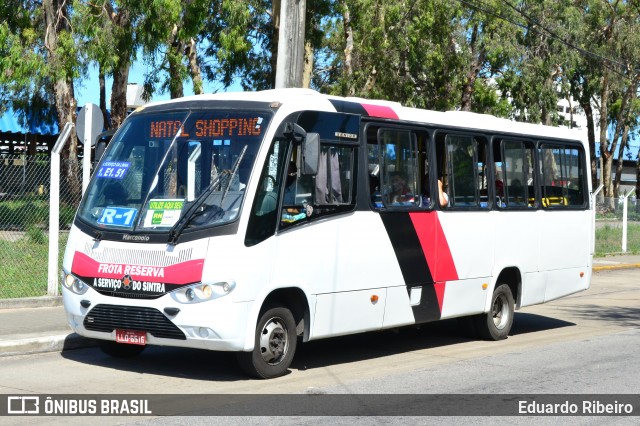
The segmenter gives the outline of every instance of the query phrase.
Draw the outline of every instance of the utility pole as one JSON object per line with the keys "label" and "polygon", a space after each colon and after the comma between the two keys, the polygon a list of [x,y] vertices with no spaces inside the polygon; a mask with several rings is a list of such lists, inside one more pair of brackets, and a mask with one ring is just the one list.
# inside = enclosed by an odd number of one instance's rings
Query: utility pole
{"label": "utility pole", "polygon": [[275,88],[290,88],[294,87],[299,88],[303,86],[304,60],[304,40],[305,32],[306,0],[281,0],[279,37],[278,48]]}

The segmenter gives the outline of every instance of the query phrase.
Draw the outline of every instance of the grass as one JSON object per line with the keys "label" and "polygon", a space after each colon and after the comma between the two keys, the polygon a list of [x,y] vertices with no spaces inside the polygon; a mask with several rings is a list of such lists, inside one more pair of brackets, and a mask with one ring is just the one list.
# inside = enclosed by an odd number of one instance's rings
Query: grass
{"label": "grass", "polygon": [[[48,237],[37,229],[28,231],[23,238],[15,242],[0,240],[0,261],[2,268],[0,275],[0,299],[42,296],[47,294],[48,280]],[[60,270],[67,238],[66,234],[61,234],[59,255],[58,270]]]}
{"label": "grass", "polygon": [[[600,257],[604,256],[608,254],[621,253],[622,251],[622,227],[606,225],[596,230],[595,237],[595,256]],[[636,223],[628,223],[627,236],[627,254],[636,254],[640,253],[640,224]]]}

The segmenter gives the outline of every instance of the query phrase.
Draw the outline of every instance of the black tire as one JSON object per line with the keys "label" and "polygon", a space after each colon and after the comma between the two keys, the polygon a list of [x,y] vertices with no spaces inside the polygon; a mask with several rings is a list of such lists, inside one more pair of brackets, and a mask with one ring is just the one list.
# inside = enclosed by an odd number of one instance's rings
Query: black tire
{"label": "black tire", "polygon": [[489,312],[475,317],[475,328],[481,338],[494,341],[506,339],[511,329],[513,323],[515,302],[511,290],[507,284],[502,284],[497,286],[493,293]]}
{"label": "black tire", "polygon": [[289,309],[279,306],[274,306],[266,309],[260,317],[256,327],[254,349],[250,352],[238,352],[237,357],[240,366],[249,376],[260,379],[266,379],[278,377],[286,374],[293,359],[297,345],[296,326],[294,318]]}
{"label": "black tire", "polygon": [[99,343],[100,348],[104,353],[113,357],[122,358],[130,358],[138,356],[146,347],[145,345],[124,344],[113,341],[100,340]]}

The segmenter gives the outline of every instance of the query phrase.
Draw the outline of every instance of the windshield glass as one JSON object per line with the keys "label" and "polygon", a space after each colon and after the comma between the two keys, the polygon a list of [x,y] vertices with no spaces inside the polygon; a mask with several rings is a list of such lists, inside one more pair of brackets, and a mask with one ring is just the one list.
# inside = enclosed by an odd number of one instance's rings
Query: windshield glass
{"label": "windshield glass", "polygon": [[175,111],[163,112],[140,112],[129,117],[111,142],[97,169],[79,211],[79,217],[96,227],[116,231],[169,232],[186,212],[189,216],[180,221],[183,228],[224,224],[237,218],[244,195],[244,190],[260,144],[266,131],[269,118],[269,113],[241,110],[205,110]]}

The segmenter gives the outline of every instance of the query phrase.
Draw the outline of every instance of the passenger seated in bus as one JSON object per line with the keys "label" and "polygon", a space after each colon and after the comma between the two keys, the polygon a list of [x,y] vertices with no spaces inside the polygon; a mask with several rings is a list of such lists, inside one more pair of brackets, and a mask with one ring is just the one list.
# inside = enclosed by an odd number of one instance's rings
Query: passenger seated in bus
{"label": "passenger seated in bus", "polygon": [[380,191],[380,187],[379,189],[380,183],[379,178],[373,174],[369,174],[369,182],[371,201],[376,208],[380,208],[383,207],[382,197]]}
{"label": "passenger seated in bus", "polygon": [[399,172],[394,172],[390,174],[391,180],[391,192],[389,195],[389,199],[391,204],[400,205],[413,205],[415,198],[411,190],[407,185],[407,181],[403,174]]}
{"label": "passenger seated in bus", "polygon": [[[421,206],[426,207],[430,206],[431,202],[429,176],[430,175],[426,174],[423,179],[422,192],[421,202]],[[449,199],[447,193],[443,189],[443,184],[441,179],[438,179],[439,202],[441,207],[447,207]]]}
{"label": "passenger seated in bus", "polygon": [[448,206],[449,200],[448,194],[443,190],[443,183],[441,179],[438,179],[439,203],[440,202],[440,207],[444,207]]}

